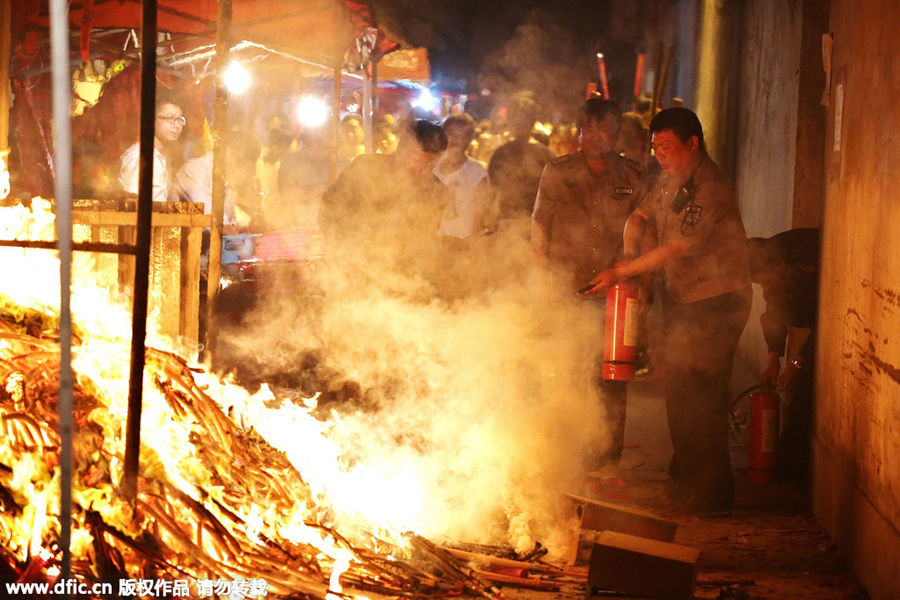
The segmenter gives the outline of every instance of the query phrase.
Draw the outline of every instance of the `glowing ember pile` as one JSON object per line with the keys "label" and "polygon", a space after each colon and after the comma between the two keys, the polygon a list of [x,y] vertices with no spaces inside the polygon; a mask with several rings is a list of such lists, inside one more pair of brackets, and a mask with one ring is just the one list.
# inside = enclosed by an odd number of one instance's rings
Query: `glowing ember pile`
{"label": "glowing ember pile", "polygon": [[[74,391],[74,456],[72,558],[72,575],[85,583],[145,580],[188,581],[193,592],[199,581],[266,581],[271,595],[320,597],[352,590],[392,595],[473,594],[493,596],[497,591],[466,564],[420,536],[336,511],[321,485],[306,481],[297,468],[298,461],[273,448],[243,417],[249,412],[267,410],[306,442],[307,461],[333,461],[341,452],[321,433],[325,426],[309,414],[315,401],[275,395],[265,386],[255,395],[210,375],[174,353],[149,348],[146,358],[139,494],[133,507],[118,495],[124,449],[129,354],[127,315],[113,312],[103,290],[84,285],[72,290],[76,338],[73,349]],[[52,581],[58,576],[59,486],[58,346],[55,336],[54,302],[58,304],[58,263],[53,252],[2,249],[8,288],[0,298],[0,429],[0,580],[7,581]],[[5,218],[7,238],[52,239],[52,216],[37,198],[34,213],[18,207]],[[88,255],[78,254],[74,268],[74,282],[91,269]]]}

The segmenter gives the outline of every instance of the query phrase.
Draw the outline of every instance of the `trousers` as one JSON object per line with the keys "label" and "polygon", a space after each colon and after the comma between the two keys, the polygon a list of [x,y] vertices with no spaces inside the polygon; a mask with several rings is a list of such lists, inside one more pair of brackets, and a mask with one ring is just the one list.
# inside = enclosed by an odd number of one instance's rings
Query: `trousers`
{"label": "trousers", "polygon": [[593,392],[597,397],[605,414],[605,420],[603,429],[606,435],[605,440],[599,447],[594,449],[589,470],[597,469],[607,464],[617,464],[621,458],[624,446],[627,399],[627,382],[623,381],[602,380],[602,355],[592,368],[591,385]]}
{"label": "trousers", "polygon": [[814,375],[816,366],[815,353],[807,357],[794,385],[784,427],[778,441],[774,476],[777,481],[805,481],[809,476],[811,457],[811,440],[814,409]]}
{"label": "trousers", "polygon": [[[609,464],[617,464],[621,458],[624,446],[627,399],[627,381],[602,380],[603,354],[603,341],[602,338],[589,369],[588,384],[588,393],[595,399],[604,415],[600,428],[602,435],[590,449],[585,458],[585,471],[593,471]],[[594,318],[605,322],[606,304],[605,299],[589,301],[594,308]]]}
{"label": "trousers", "polygon": [[734,497],[734,483],[728,444],[728,427],[729,387],[735,353],[739,339],[750,315],[751,289],[747,288],[696,302],[682,304],[664,298],[664,376],[666,412],[673,451],[668,473],[674,482],[702,501],[729,506]]}

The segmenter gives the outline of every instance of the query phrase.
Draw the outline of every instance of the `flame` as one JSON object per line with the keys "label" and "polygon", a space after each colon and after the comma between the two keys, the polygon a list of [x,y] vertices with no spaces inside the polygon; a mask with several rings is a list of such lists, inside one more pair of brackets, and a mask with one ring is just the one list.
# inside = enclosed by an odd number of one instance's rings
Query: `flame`
{"label": "flame", "polygon": [[[431,491],[444,483],[420,457],[401,455],[389,466],[352,457],[337,441],[352,438],[360,423],[345,422],[334,412],[329,422],[314,418],[318,398],[294,398],[263,385],[255,394],[176,355],[168,339],[148,331],[148,366],[144,377],[140,462],[143,484],[135,507],[120,497],[117,483],[122,479],[129,376],[131,318],[115,277],[97,270],[104,265],[84,252],[73,256],[71,305],[77,342],[72,352],[77,391],[85,398],[76,417],[75,476],[73,499],[77,511],[71,542],[73,562],[97,560],[97,546],[151,535],[180,561],[177,569],[195,579],[248,578],[256,560],[275,564],[269,592],[280,594],[303,593],[332,600],[345,598],[343,589],[359,582],[373,552],[383,564],[401,562],[413,555],[411,533],[435,533],[426,530]],[[49,413],[57,409],[46,397],[26,396],[10,404],[6,400],[22,389],[37,389],[51,381],[58,351],[54,340],[59,304],[59,260],[53,251],[0,248],[5,277],[0,282],[0,313],[24,323],[40,322],[42,331],[27,339],[4,333],[0,318],[0,425],[0,462],[12,472],[0,471],[0,491],[8,490],[21,510],[18,514],[0,514],[0,541],[19,562],[50,546],[59,531],[57,433],[40,419],[33,424],[19,416],[24,402]],[[54,218],[48,201],[36,197],[28,205],[0,208],[0,239],[54,239]],[[491,440],[497,424],[468,412],[460,417],[474,422],[464,435]],[[520,514],[507,520],[523,545],[534,546],[529,527],[532,515],[513,506]],[[126,555],[125,575],[138,578],[144,557],[124,543],[116,548]],[[121,536],[95,535],[87,513]],[[7,368],[23,357],[31,367],[18,375]],[[379,574],[387,579],[403,569],[392,565]],[[311,578],[320,585],[308,590],[296,585]],[[532,433],[522,428],[507,446]],[[429,582],[438,581],[423,569],[413,569]],[[449,366],[439,377],[449,382],[454,376]],[[235,559],[243,551],[252,556],[248,564]],[[451,501],[431,512],[456,510]],[[292,550],[270,556],[265,553],[284,546]],[[478,445],[456,439],[459,448],[473,448]],[[299,577],[305,560],[315,565]],[[260,470],[248,473],[247,460]],[[191,412],[201,404],[206,412]]]}
{"label": "flame", "polygon": [[46,511],[47,507],[47,498],[42,496],[37,496],[33,508],[32,535],[31,540],[30,551],[32,555],[40,555],[43,549],[42,540],[43,529],[47,519]]}
{"label": "flame", "polygon": [[[310,490],[290,490],[296,501],[290,506],[267,502],[265,497],[231,510],[245,526],[228,534],[263,549],[270,539],[316,548],[323,565],[331,565],[328,595],[342,594],[340,579],[356,561],[353,551],[317,523],[339,523],[361,528],[346,535],[366,545],[385,544],[377,536],[387,537],[389,545],[404,546],[402,526],[368,520],[392,513],[383,506],[365,512],[366,499],[337,503],[335,494],[342,494],[341,474],[346,467],[340,448],[326,436],[333,424],[322,423],[312,416],[315,397],[294,402],[279,401],[266,385],[253,395],[228,379],[220,379],[194,365],[196,372],[188,376],[218,404],[218,410],[244,434],[260,435],[288,456]],[[72,365],[78,388],[99,402],[95,408],[77,417],[76,471],[72,497],[76,507],[97,513],[106,524],[133,537],[139,535],[147,520],[118,495],[116,484],[122,477],[128,390],[130,314],[111,278],[96,277],[97,264],[84,252],[73,256],[71,306],[78,343],[73,349]],[[210,469],[203,454],[217,451],[202,444],[212,425],[190,416],[175,414],[160,383],[177,387],[181,374],[166,372],[152,373],[145,373],[141,437],[141,474],[146,480],[170,482],[184,497],[223,522],[233,521],[226,511],[232,493],[218,481],[221,473],[241,474],[241,464],[218,464],[219,474]],[[2,487],[11,491],[18,506],[24,507],[19,515],[0,514],[0,540],[21,562],[46,550],[48,540],[58,534],[59,476],[54,460],[48,460],[44,441],[32,448],[17,445],[16,436],[2,435],[0,439],[0,465],[10,466],[12,474],[0,477]],[[58,319],[59,289],[59,261],[55,251],[0,248],[5,277],[0,282],[0,309],[25,321],[39,314],[44,330],[54,331]],[[36,197],[29,204],[0,209],[0,239],[54,240],[54,218],[48,201]],[[95,553],[93,535],[83,519],[74,521],[71,544],[73,561],[88,560]],[[0,359],[34,353],[36,348],[12,335],[5,337],[0,327]],[[235,550],[212,540],[209,535],[197,542],[212,560],[226,562]],[[172,506],[168,518],[202,534],[203,519]],[[0,385],[10,397],[21,379],[28,387],[34,374],[17,375],[0,370]],[[15,426],[17,408],[0,401],[0,419],[7,428]],[[147,342],[168,351],[167,340],[149,333]],[[55,432],[41,430],[36,435],[55,448]],[[183,542],[160,530],[162,542],[174,548]],[[47,357],[56,356],[51,339],[44,350]],[[40,372],[40,361],[35,358],[36,372]]]}
{"label": "flame", "polygon": [[338,552],[335,561],[332,572],[329,579],[329,591],[326,595],[326,600],[342,600],[340,595],[344,591],[339,581],[340,576],[344,574],[349,568],[354,557],[350,552],[343,550]]}

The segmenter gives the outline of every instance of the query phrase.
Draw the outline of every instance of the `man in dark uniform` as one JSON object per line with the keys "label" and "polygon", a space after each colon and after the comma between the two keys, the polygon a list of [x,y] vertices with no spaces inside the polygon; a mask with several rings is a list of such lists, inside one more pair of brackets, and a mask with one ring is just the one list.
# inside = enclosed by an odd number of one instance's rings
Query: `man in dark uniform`
{"label": "man in dark uniform", "polygon": [[[731,188],[705,150],[702,127],[695,113],[685,108],[669,108],[655,115],[650,125],[653,149],[663,172],[651,192],[628,219],[624,234],[626,260],[598,274],[590,293],[600,293],[619,280],[664,268],[665,280],[663,315],[665,330],[664,370],[666,405],[673,455],[669,468],[672,485],[662,501],[680,504],[695,512],[729,509],[733,501],[734,485],[728,448],[727,419],[730,376],[736,347],[750,313],[751,295],[745,231]],[[640,255],[643,236],[649,226],[657,231],[658,246]]]}
{"label": "man in dark uniform", "polygon": [[[553,273],[572,291],[581,288],[602,270],[611,266],[623,256],[622,231],[628,218],[646,191],[640,165],[615,154],[615,146],[622,124],[622,114],[617,104],[608,99],[592,98],[583,107],[577,124],[581,151],[554,159],[544,169],[533,214],[531,239],[535,262]],[[605,407],[610,439],[607,449],[591,456],[587,465],[589,470],[599,469],[607,464],[617,464],[623,451],[626,407],[626,385],[624,381],[603,381],[599,375],[603,357],[598,357],[592,370],[591,381]],[[592,300],[597,308],[596,319],[603,322],[605,302]]]}
{"label": "man in dark uniform", "polygon": [[[787,419],[777,446],[776,480],[802,480],[807,477],[810,459],[810,436],[813,406],[813,377],[815,370],[815,330],[817,315],[819,268],[819,230],[814,228],[800,228],[783,232],[770,238],[752,238],[748,240],[749,263],[752,281],[761,285],[767,308],[760,319],[768,351],[767,367],[761,375],[762,382],[792,393]],[[796,356],[781,368],[781,358],[785,353],[788,327],[812,329]]]}

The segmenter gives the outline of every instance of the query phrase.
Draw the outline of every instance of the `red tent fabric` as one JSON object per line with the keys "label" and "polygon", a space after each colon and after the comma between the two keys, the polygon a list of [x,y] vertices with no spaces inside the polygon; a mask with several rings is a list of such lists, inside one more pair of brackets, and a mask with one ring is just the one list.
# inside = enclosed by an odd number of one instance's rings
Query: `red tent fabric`
{"label": "red tent fabric", "polygon": [[[301,60],[286,62],[301,70],[304,78],[331,72],[363,32],[370,38],[375,30],[368,6],[355,0],[233,0],[233,42],[249,41]],[[13,44],[12,84],[17,100],[11,108],[13,154],[10,159],[19,187],[40,195],[52,194],[52,172],[48,58],[49,31],[48,0],[21,0],[11,3]],[[102,194],[115,187],[117,157],[137,136],[140,85],[135,63],[106,84],[100,102],[73,121],[76,156],[75,185]],[[81,58],[121,58],[127,48],[133,63],[136,39],[126,40],[141,24],[141,0],[70,0],[68,16],[73,33],[81,33]],[[173,56],[194,55],[193,49],[213,45],[217,35],[217,0],[158,0],[158,31],[170,34],[160,45],[164,50],[161,61]],[[198,85],[207,60],[201,58],[197,69],[160,69],[157,84],[178,90],[187,101],[187,115],[192,126],[182,136],[183,140],[199,137],[204,119],[209,119],[208,82]],[[382,55],[398,46],[378,32],[373,55]],[[300,81],[299,71],[284,71],[283,81]]]}
{"label": "red tent fabric", "polygon": [[[342,56],[356,34],[373,24],[367,5],[348,0],[233,0],[233,33],[235,41],[248,40],[330,67]],[[72,28],[82,31],[82,53],[86,50],[90,29],[119,28],[139,28],[141,23],[141,2],[137,0],[85,0],[69,4],[69,18]],[[215,0],[158,0],[158,29],[162,32],[204,37],[207,43],[216,37],[217,4]],[[49,25],[48,0],[18,0],[12,4],[13,36],[28,37],[33,45],[35,35],[45,35]]]}

